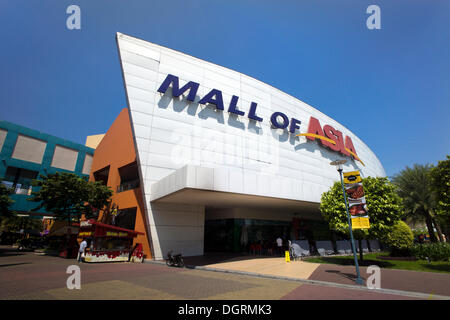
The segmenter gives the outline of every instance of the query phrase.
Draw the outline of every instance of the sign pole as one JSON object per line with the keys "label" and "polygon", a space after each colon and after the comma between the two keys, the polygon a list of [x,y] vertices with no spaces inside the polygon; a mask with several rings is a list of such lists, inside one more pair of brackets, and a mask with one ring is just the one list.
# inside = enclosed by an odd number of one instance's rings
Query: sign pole
{"label": "sign pole", "polygon": [[351,239],[352,249],[354,257],[355,264],[357,276],[357,278],[355,282],[360,285],[363,285],[363,281],[360,275],[360,273],[358,261],[356,251],[356,249],[353,236],[350,215],[348,209],[345,189],[342,176],[342,168],[338,169],[340,176],[341,184],[342,186],[345,204],[348,219],[349,229]]}

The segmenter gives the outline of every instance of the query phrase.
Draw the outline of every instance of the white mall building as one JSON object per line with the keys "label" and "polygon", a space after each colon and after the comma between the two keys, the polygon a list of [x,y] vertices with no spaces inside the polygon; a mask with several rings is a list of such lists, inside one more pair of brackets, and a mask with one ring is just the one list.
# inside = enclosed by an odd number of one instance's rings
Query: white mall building
{"label": "white mall building", "polygon": [[[363,177],[386,175],[379,160],[366,144],[341,124],[306,103],[254,78],[218,65],[133,37],[118,33],[117,40],[134,140],[145,209],[146,224],[153,257],[161,260],[170,249],[187,256],[199,255],[212,251],[243,251],[251,242],[272,243],[278,235],[286,239],[304,239],[309,236],[326,237],[327,231],[319,210],[320,197],[340,176],[330,162],[340,158],[348,160],[343,171],[360,170]],[[292,222],[297,219],[303,227],[295,231]]]}

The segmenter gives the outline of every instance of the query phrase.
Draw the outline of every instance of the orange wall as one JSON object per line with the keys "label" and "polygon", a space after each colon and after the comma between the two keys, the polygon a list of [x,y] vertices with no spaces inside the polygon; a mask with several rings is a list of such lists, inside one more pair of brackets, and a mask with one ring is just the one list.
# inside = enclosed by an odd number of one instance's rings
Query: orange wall
{"label": "orange wall", "polygon": [[138,188],[118,193],[116,193],[117,188],[120,184],[120,177],[118,169],[135,161],[136,161],[136,155],[128,109],[124,108],[115,120],[96,149],[94,154],[90,176],[90,180],[94,182],[94,177],[93,173],[110,165],[107,185],[113,189],[112,202],[118,205],[119,209],[124,209],[137,206],[135,230],[144,233],[144,235],[139,235],[134,241],[133,245],[136,243],[142,243],[146,259],[151,258],[151,252],[146,225],[145,210],[141,188]]}

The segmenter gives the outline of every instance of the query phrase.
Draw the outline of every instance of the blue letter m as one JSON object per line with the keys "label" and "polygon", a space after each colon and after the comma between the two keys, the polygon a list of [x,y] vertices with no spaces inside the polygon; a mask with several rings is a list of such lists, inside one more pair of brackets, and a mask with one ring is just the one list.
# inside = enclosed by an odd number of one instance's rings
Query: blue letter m
{"label": "blue letter m", "polygon": [[168,74],[166,78],[157,91],[164,94],[166,92],[172,82],[172,94],[174,97],[178,97],[182,94],[187,90],[189,90],[189,93],[186,99],[192,102],[194,101],[194,100],[199,87],[199,84],[192,81],[190,81],[181,88],[179,88],[179,79],[178,77],[171,74]]}

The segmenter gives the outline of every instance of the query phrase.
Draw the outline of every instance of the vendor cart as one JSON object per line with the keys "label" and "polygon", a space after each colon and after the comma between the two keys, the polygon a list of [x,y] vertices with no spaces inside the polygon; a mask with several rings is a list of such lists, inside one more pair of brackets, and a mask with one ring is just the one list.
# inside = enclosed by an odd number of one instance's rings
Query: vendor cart
{"label": "vendor cart", "polygon": [[98,222],[94,220],[87,220],[80,223],[80,230],[78,234],[78,238],[80,242],[84,239],[87,239],[88,245],[85,252],[84,259],[85,262],[143,262],[143,249],[142,244],[138,243],[133,246],[133,239],[139,235],[143,235],[143,233],[106,224]]}

